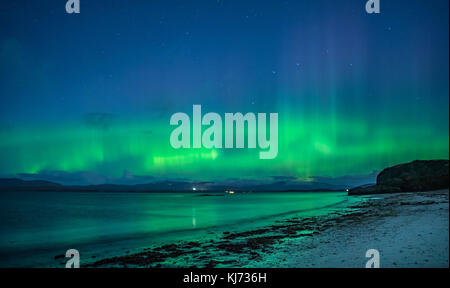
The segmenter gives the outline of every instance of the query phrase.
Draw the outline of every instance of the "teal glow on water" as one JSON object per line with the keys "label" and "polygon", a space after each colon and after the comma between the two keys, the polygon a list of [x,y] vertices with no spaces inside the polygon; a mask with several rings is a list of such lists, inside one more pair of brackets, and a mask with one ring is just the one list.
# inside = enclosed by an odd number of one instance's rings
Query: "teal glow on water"
{"label": "teal glow on water", "polygon": [[[114,243],[128,239],[145,239],[144,242],[123,244],[133,246],[186,238],[196,239],[214,229],[234,230],[266,221],[273,222],[274,218],[295,213],[306,216],[325,213],[331,208],[335,208],[348,202],[346,193],[253,193],[218,196],[203,196],[193,193],[150,193],[146,194],[124,193],[35,193],[20,192],[0,194],[1,201],[0,266],[11,266],[15,255],[28,254],[38,251],[48,251],[48,258],[53,260],[57,249],[63,254],[66,248],[87,247],[88,250],[95,250],[94,245],[108,244],[110,249],[114,250]],[[125,247],[130,250],[140,247]],[[93,256],[96,251],[89,251]]]}

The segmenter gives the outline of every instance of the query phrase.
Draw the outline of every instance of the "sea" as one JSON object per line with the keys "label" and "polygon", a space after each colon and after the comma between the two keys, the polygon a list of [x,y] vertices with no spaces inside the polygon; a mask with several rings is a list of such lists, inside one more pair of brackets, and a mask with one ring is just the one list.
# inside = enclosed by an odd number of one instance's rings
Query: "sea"
{"label": "sea", "polygon": [[144,248],[180,241],[202,241],[219,236],[226,231],[244,231],[272,224],[279,219],[291,216],[304,217],[323,215],[347,207],[358,199],[354,197],[348,197],[346,192],[247,192],[230,194],[226,193],[138,193],[96,192],[1,192],[0,197],[0,267],[65,267],[65,252],[70,249],[79,250],[81,263],[87,263],[104,258],[118,256],[138,251]]}

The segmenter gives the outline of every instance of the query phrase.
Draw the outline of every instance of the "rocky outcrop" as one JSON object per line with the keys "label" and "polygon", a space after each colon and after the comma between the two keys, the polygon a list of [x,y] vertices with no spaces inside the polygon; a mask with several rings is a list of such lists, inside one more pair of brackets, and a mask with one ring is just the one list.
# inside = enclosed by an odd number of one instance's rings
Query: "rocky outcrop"
{"label": "rocky outcrop", "polygon": [[376,185],[369,185],[357,187],[350,190],[348,194],[353,195],[379,194],[386,193],[430,191],[440,189],[444,189],[449,187],[449,160],[417,160],[409,163],[397,165],[383,170],[377,177],[377,181]]}
{"label": "rocky outcrop", "polygon": [[400,188],[396,187],[386,186],[373,184],[375,185],[367,185],[354,188],[350,190],[348,194],[351,195],[363,195],[374,194],[391,193],[395,193],[402,192]]}

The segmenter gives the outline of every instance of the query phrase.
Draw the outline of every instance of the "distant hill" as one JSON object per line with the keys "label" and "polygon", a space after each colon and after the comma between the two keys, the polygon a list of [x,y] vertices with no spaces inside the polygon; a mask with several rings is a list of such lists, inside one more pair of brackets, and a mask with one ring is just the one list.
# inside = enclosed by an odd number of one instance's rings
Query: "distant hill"
{"label": "distant hill", "polygon": [[41,191],[54,192],[58,191],[65,192],[194,192],[223,192],[228,190],[241,191],[269,192],[312,191],[343,191],[346,189],[341,185],[335,185],[317,182],[313,184],[300,182],[294,183],[287,181],[278,181],[267,183],[255,183],[251,181],[239,180],[232,182],[228,181],[223,183],[217,182],[199,182],[177,181],[164,181],[145,184],[127,185],[111,184],[89,185],[82,186],[80,185],[63,185],[47,181],[37,180],[28,181],[14,178],[12,179],[0,179],[0,192],[10,191]]}
{"label": "distant hill", "polygon": [[47,181],[39,180],[35,180],[27,181],[15,178],[11,178],[7,179],[0,179],[0,190],[3,188],[38,188],[36,187],[43,188],[57,188],[62,187],[62,185],[55,183]]}

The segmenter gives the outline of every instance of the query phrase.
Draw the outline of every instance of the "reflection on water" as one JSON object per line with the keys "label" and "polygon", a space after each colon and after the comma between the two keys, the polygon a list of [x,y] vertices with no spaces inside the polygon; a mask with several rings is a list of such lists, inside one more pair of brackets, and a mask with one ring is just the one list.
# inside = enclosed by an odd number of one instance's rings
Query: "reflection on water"
{"label": "reflection on water", "polygon": [[192,208],[192,227],[195,228],[196,226],[196,219],[195,212],[195,208]]}

